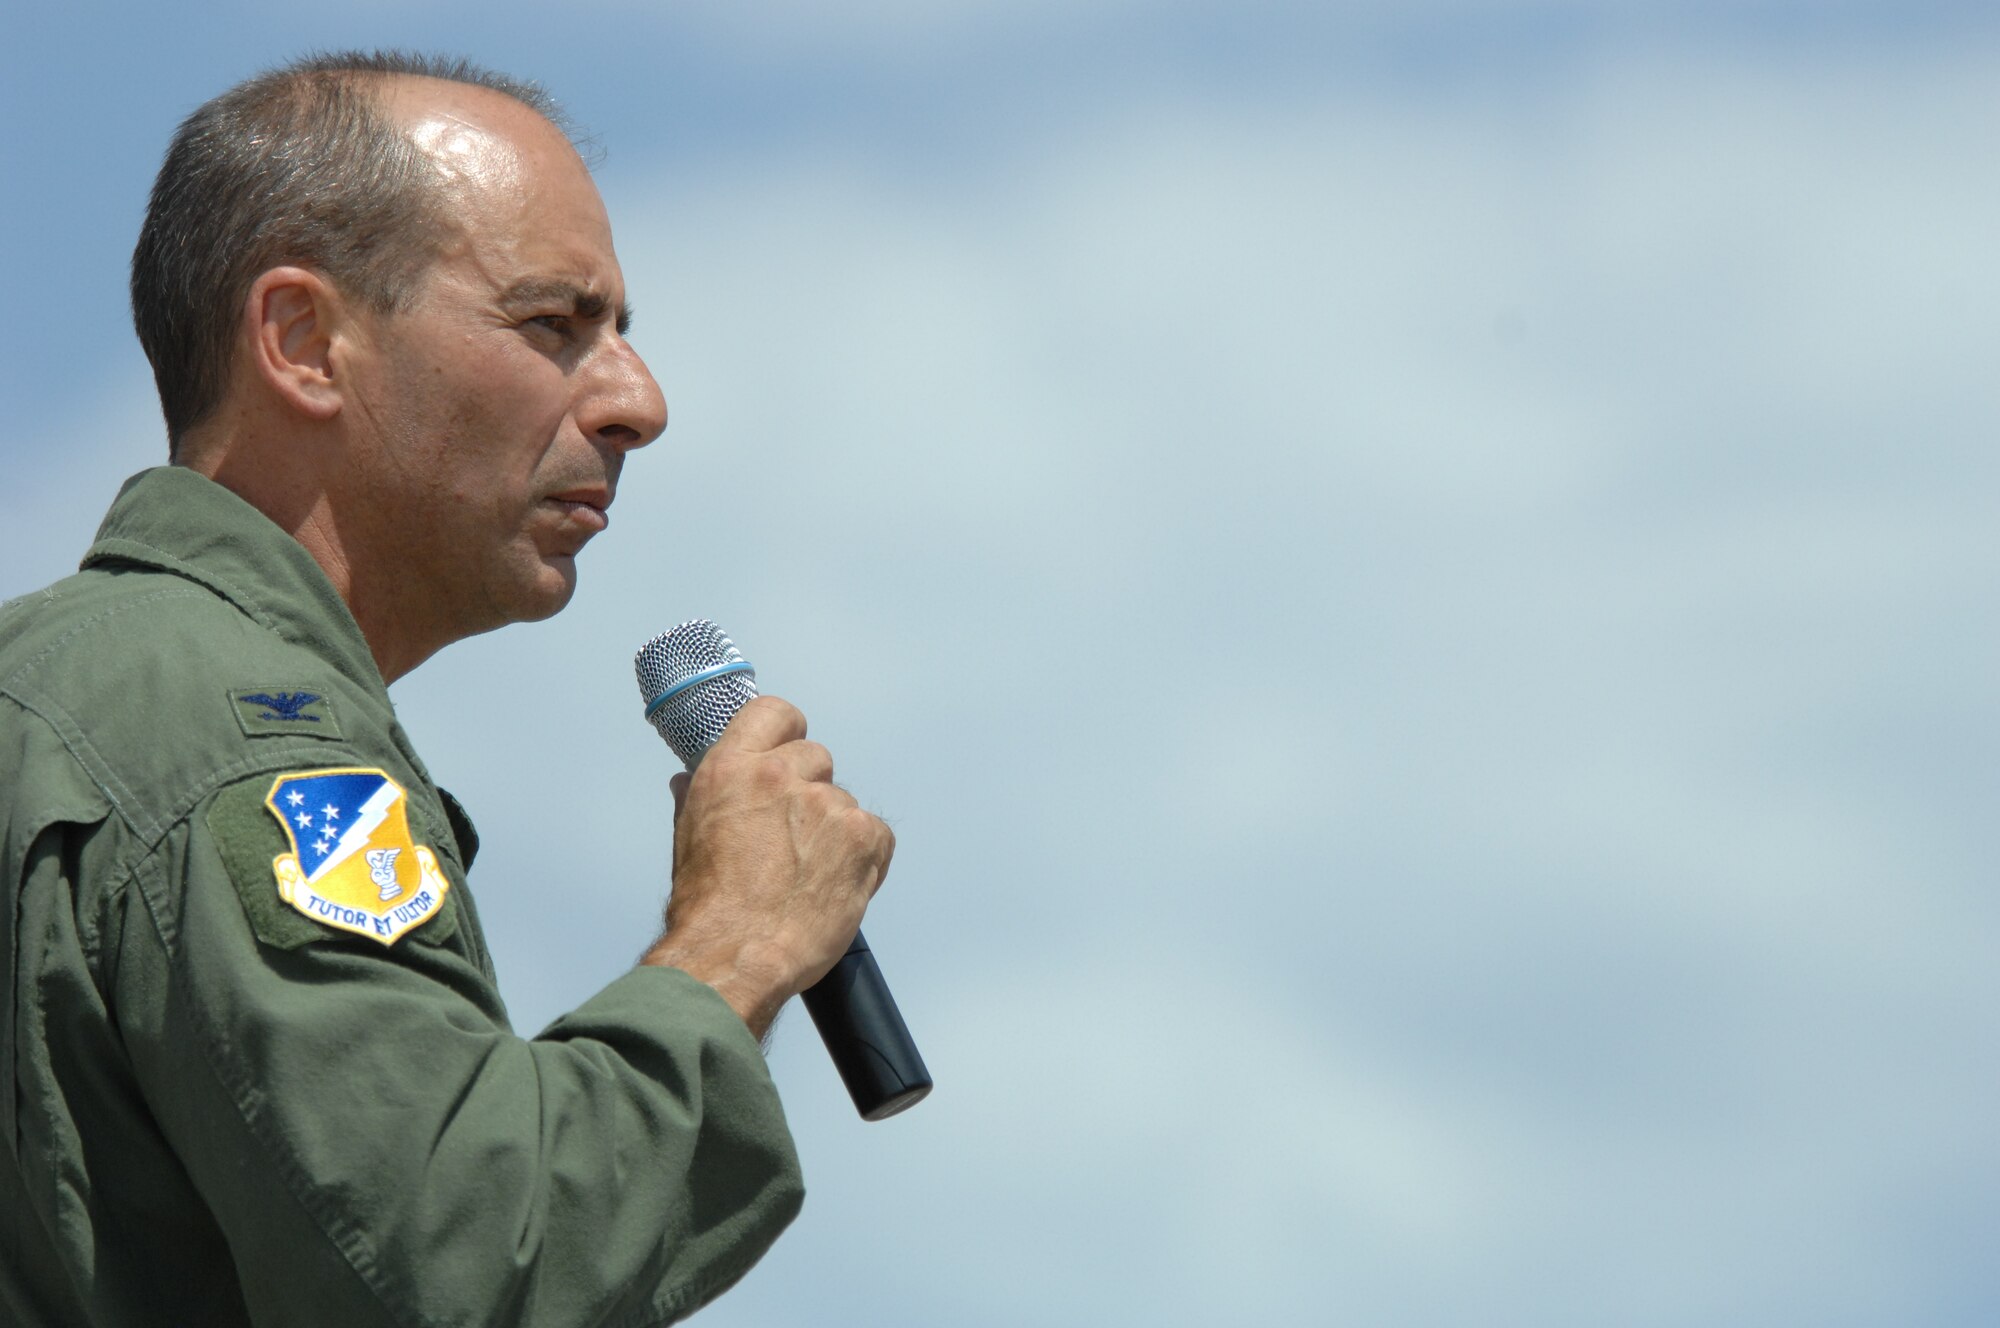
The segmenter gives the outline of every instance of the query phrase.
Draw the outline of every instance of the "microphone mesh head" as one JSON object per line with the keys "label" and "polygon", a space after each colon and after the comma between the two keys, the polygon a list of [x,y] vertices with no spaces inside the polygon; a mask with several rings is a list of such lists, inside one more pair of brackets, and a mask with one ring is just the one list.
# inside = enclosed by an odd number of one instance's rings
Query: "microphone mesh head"
{"label": "microphone mesh head", "polygon": [[[679,625],[647,642],[635,655],[635,670],[648,718],[688,769],[692,770],[742,706],[758,695],[754,671],[728,636],[711,620],[697,619]],[[740,671],[724,673],[690,685],[655,707],[658,698],[706,671],[740,664]]]}

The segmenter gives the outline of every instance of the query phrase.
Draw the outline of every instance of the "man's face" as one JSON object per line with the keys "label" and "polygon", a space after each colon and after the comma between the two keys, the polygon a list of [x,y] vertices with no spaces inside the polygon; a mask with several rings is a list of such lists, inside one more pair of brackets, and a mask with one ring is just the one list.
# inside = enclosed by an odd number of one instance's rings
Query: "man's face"
{"label": "man's face", "polygon": [[605,523],[626,451],[654,440],[667,421],[659,386],[624,338],[624,289],[606,214],[589,174],[561,134],[527,108],[488,90],[411,79],[388,102],[441,169],[451,230],[439,237],[440,254],[405,313],[359,316],[350,360],[347,475],[352,488],[341,513],[343,546],[365,551],[375,566],[354,568],[399,615],[427,615],[416,632],[449,640],[557,612],[574,592],[578,551]]}

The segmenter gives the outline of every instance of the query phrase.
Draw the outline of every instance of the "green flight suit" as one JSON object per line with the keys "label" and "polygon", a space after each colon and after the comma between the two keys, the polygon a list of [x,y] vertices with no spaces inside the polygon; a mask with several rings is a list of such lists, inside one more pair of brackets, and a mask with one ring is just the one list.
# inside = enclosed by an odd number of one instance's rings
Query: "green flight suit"
{"label": "green flight suit", "polygon": [[[161,468],[127,482],[76,576],[0,607],[0,1234],[0,1320],[24,1328],[52,1325],[644,1325],[682,1318],[741,1277],[797,1213],[804,1189],[777,1095],[754,1037],[713,990],[678,970],[645,967],[626,974],[531,1041],[510,1031],[464,876],[477,841],[461,808],[433,784],[399,724],[362,634],[330,583],[300,545],[237,496],[185,469]],[[273,860],[294,845],[265,800],[286,775],[329,769],[380,771],[403,789],[408,831],[448,884],[440,910],[390,944],[313,919],[279,898]]]}

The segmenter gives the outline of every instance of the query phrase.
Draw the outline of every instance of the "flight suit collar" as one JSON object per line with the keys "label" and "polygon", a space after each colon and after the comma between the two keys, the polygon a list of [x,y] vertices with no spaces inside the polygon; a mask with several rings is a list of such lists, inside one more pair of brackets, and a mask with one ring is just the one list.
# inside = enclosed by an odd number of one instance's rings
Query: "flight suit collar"
{"label": "flight suit collar", "polygon": [[84,568],[111,561],[129,561],[175,573],[200,583],[267,628],[321,656],[357,684],[387,699],[386,687],[357,622],[321,568],[295,539],[234,492],[185,467],[167,466],[144,471],[126,481],[80,565]]}

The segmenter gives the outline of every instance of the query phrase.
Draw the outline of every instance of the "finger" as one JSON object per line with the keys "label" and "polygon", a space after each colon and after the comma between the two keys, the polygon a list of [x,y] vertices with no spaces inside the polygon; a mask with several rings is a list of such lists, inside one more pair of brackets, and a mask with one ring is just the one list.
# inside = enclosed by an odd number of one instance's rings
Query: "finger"
{"label": "finger", "polygon": [[830,751],[821,744],[808,741],[799,741],[786,744],[777,753],[785,758],[796,775],[805,781],[819,783],[831,783],[835,766]]}
{"label": "finger", "polygon": [[878,872],[876,884],[878,890],[882,881],[887,875],[896,847],[896,836],[892,828],[877,816],[875,823],[879,830],[878,847]]}
{"label": "finger", "polygon": [[802,783],[799,790],[800,806],[809,809],[814,816],[843,822],[859,809],[859,803],[850,792],[839,785],[829,782]]}
{"label": "finger", "polygon": [[806,719],[798,709],[782,699],[774,696],[759,696],[747,702],[732,720],[711,750],[767,751],[805,738],[807,730]]}
{"label": "finger", "polygon": [[870,887],[871,895],[886,876],[895,851],[896,839],[894,832],[881,818],[860,808],[858,804],[847,810],[848,826],[862,855],[874,868],[874,880]]}
{"label": "finger", "polygon": [[678,821],[686,796],[691,777],[686,771],[675,774],[670,778],[669,785],[674,807],[674,821]]}

